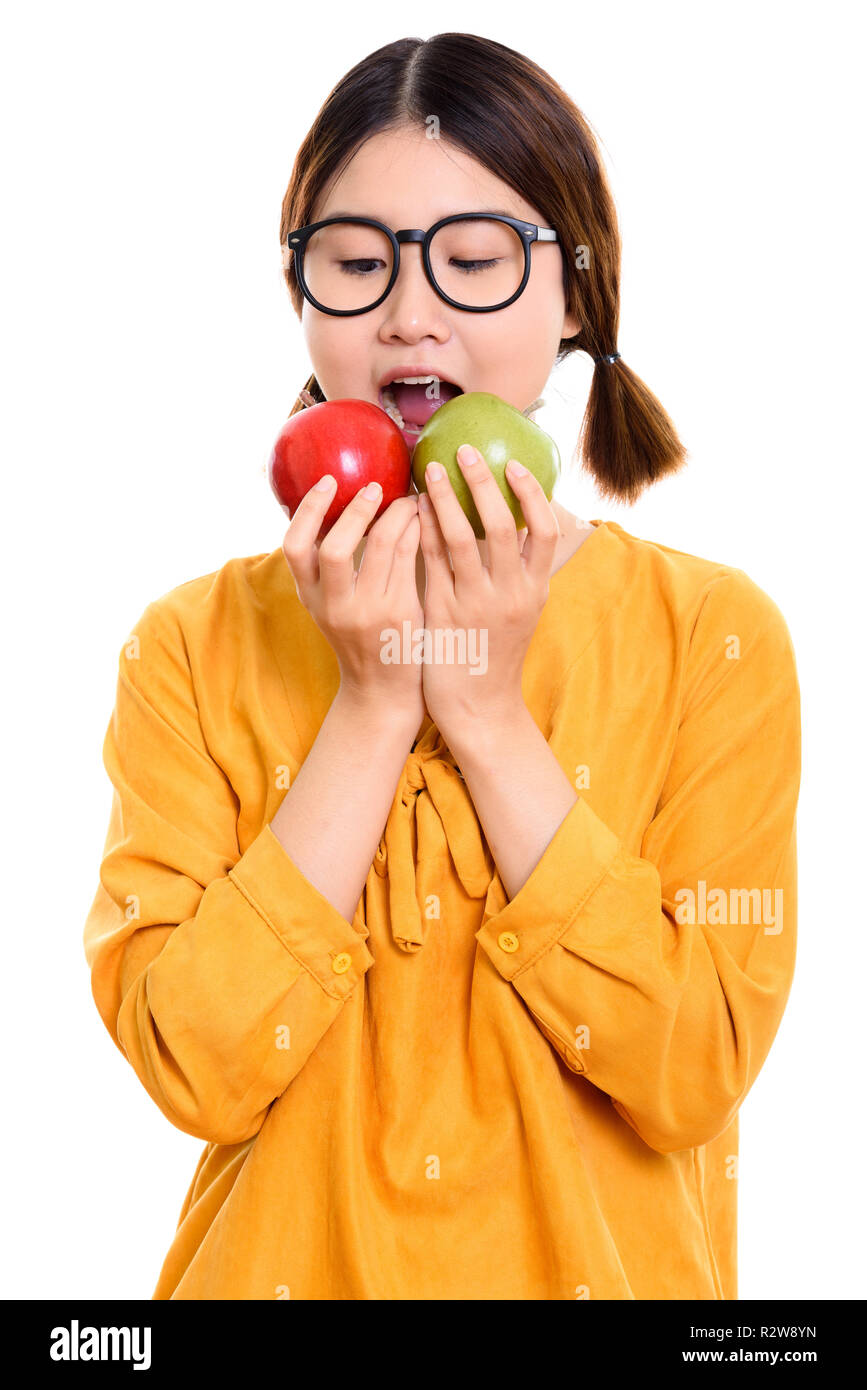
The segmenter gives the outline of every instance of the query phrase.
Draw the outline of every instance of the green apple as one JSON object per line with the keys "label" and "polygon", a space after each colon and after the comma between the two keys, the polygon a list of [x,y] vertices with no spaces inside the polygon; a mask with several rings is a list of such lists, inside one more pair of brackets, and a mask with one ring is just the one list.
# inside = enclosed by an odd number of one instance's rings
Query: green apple
{"label": "green apple", "polygon": [[483,392],[472,392],[457,396],[438,408],[425,425],[414,447],[412,458],[412,477],[418,492],[427,491],[424,473],[429,462],[436,460],[444,466],[454,491],[478,538],[484,537],[485,530],[457,458],[457,448],[466,443],[477,448],[486,461],[506,501],[519,529],[527,525],[517,497],[505,476],[505,466],[512,458],[532,471],[550,502],[560,469],[560,456],[552,438],[517,409],[494,394]]}

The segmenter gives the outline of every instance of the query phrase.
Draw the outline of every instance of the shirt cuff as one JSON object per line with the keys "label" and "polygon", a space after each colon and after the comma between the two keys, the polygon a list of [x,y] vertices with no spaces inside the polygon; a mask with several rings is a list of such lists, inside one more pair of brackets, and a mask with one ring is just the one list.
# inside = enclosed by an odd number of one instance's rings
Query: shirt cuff
{"label": "shirt cuff", "polygon": [[360,901],[351,925],[302,873],[267,822],[227,876],[264,920],[285,947],[317,981],[326,993],[335,999],[346,1000],[374,960],[366,944],[369,931],[361,916]]}
{"label": "shirt cuff", "polygon": [[610,869],[622,848],[621,842],[580,796],[564,818],[540,859],[513,899],[508,900],[498,871],[494,875],[486,898],[481,927],[474,934],[503,978],[511,981],[550,949],[571,924]]}

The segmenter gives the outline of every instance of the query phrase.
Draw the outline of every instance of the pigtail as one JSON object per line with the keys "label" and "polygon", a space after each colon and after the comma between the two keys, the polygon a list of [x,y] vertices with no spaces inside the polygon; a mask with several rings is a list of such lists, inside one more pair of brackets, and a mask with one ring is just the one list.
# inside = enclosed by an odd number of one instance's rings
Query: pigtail
{"label": "pigtail", "polygon": [[[313,373],[308,379],[301,391],[307,392],[312,398],[314,404],[323,403],[326,399]],[[289,418],[298,413],[309,405],[310,401],[304,399],[300,392],[289,414]]]}
{"label": "pigtail", "polygon": [[687,453],[670,418],[656,397],[620,357],[613,361],[605,360],[600,349],[595,368],[578,442],[583,468],[592,475],[601,494],[608,499],[634,503],[645,489],[659,479],[680,469],[686,461]]}

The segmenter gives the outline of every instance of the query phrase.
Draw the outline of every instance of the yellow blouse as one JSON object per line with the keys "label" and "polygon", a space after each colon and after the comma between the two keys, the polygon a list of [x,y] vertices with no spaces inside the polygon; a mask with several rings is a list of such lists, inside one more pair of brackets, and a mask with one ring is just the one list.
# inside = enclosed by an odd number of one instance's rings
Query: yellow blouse
{"label": "yellow blouse", "polygon": [[579,796],[524,885],[508,900],[456,762],[428,717],[408,757],[352,925],[305,878],[268,825],[312,744],[338,688],[337,659],[298,598],[282,551],[238,559],[149,603],[120,655],[116,701],[102,752],[114,795],[99,882],[83,935],[95,1003],[110,1034],[161,1111],[178,1128],[205,1141],[153,1299],[735,1299],[738,1110],[770,1050],[791,986],[796,945],[796,810],[800,773],[800,696],[790,634],[777,606],[743,571],[633,536],[613,521],[594,521],[594,532],[555,575],[524,664],[523,698]]}

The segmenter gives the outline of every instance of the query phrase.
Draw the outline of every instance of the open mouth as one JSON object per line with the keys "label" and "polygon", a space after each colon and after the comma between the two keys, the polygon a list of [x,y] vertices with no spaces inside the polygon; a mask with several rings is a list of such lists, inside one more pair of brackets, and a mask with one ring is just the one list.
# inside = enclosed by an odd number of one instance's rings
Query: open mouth
{"label": "open mouth", "polygon": [[422,431],[427,422],[438,409],[449,400],[463,393],[462,387],[434,375],[400,378],[386,385],[379,390],[379,404],[402,432],[406,441],[411,447]]}

